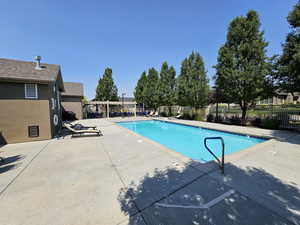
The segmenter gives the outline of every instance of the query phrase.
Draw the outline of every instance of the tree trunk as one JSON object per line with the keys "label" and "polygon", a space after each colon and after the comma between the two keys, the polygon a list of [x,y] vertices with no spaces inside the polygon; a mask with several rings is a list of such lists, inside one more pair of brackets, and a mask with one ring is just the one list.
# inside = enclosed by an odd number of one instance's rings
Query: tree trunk
{"label": "tree trunk", "polygon": [[219,109],[218,105],[219,106],[217,101],[216,106],[216,116],[215,121],[218,122],[219,122],[219,114],[218,111],[219,113]]}
{"label": "tree trunk", "polygon": [[242,111],[242,125],[246,126],[244,125],[246,125],[246,120],[247,106],[243,106]]}
{"label": "tree trunk", "polygon": [[173,115],[171,115],[172,107],[173,106],[168,106],[168,112],[169,110],[168,114],[169,113],[168,115],[169,117]]}
{"label": "tree trunk", "polygon": [[243,101],[242,101],[239,103],[242,111],[242,117],[241,121],[242,125],[246,125],[246,116],[248,108],[248,103]]}

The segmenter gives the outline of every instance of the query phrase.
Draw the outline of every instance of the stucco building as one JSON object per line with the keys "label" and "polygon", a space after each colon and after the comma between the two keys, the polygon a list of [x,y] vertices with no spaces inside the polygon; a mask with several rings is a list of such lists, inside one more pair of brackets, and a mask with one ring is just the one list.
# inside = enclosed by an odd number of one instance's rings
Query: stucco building
{"label": "stucco building", "polygon": [[275,105],[290,104],[295,104],[300,103],[300,93],[294,93],[294,97],[291,93],[287,93],[281,92],[277,94],[278,95],[267,99],[259,100],[257,102],[258,105],[266,105],[271,104]]}
{"label": "stucco building", "polygon": [[40,63],[41,58],[37,57],[35,62],[31,62],[7,59],[0,59],[0,141],[6,143],[13,143],[31,141],[50,139],[59,135],[62,127],[62,119],[61,94],[65,89],[60,67],[59,65]]}
{"label": "stucco building", "polygon": [[74,113],[75,113],[77,119],[82,119],[83,117],[83,105],[82,103],[84,95],[83,92],[83,85],[82,83],[68,82],[64,82],[65,93],[64,91],[62,94],[62,105],[66,111],[70,111]]}

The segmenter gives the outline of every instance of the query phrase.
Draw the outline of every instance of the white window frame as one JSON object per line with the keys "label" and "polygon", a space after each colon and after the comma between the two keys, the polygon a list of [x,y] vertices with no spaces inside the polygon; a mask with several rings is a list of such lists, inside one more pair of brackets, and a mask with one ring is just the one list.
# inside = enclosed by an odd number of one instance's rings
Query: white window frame
{"label": "white window frame", "polygon": [[[24,85],[25,89],[24,87],[25,93],[25,98],[28,99],[38,99],[38,92],[37,88],[38,90],[37,85],[38,84],[26,83]],[[34,85],[35,89],[35,96],[34,97],[30,96],[27,96],[27,85]]]}

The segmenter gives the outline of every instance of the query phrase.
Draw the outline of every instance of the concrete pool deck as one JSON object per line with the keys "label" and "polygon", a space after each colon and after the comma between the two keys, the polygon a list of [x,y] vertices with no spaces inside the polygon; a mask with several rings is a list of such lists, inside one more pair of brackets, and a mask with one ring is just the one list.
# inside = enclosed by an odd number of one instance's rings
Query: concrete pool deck
{"label": "concrete pool deck", "polygon": [[[140,120],[146,118],[119,118],[117,119],[96,119],[79,121],[87,125],[97,125],[105,135],[101,137],[64,138],[36,142],[6,145],[0,149],[7,158],[6,164],[0,164],[0,224],[11,225],[50,225],[133,224],[137,225],[156,224],[250,224],[300,224],[300,134],[283,131],[274,131],[193,121],[173,120],[177,122],[209,128],[275,138],[252,148],[226,156],[225,176],[221,175],[215,162],[203,164],[191,160],[156,143],[115,124],[114,121]],[[200,207],[211,203],[210,207],[204,209]]]}

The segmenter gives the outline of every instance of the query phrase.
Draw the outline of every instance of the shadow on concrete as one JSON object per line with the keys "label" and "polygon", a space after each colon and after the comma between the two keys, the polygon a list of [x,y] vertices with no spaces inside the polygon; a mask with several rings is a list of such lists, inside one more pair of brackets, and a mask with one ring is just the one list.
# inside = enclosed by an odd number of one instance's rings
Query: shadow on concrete
{"label": "shadow on concrete", "polygon": [[82,135],[75,135],[70,137],[73,138],[77,138],[92,137],[100,137],[104,135],[92,134],[84,134]]}
{"label": "shadow on concrete", "polygon": [[5,161],[0,162],[0,166],[1,166],[12,163],[19,161],[25,158],[25,156],[21,155],[17,155],[13,156],[7,157],[3,160]]}
{"label": "shadow on concrete", "polygon": [[19,168],[18,167],[22,164],[20,163],[16,163],[18,164],[9,165],[1,167],[0,168],[0,174],[4,173],[13,169]]}
{"label": "shadow on concrete", "polygon": [[24,156],[20,155],[15,155],[17,156],[12,156],[4,158],[0,163],[0,174],[3,173],[4,173],[10,170],[18,168],[22,163],[20,162],[19,161],[25,158]]}
{"label": "shadow on concrete", "polygon": [[[121,206],[121,210],[126,214],[130,215],[129,224],[151,224],[155,225],[160,224],[166,225],[215,224],[227,225],[235,224],[250,225],[275,224],[279,225],[288,224],[300,224],[300,192],[296,186],[285,183],[263,170],[258,168],[249,168],[246,170],[239,168],[232,164],[228,163],[225,167],[226,176],[222,176],[218,170],[209,174],[204,174],[190,180],[183,181],[184,175],[195,169],[190,164],[182,168],[169,168],[162,171],[156,170],[153,175],[146,174],[137,184],[133,182],[126,188],[121,189],[118,198]],[[217,202],[213,202],[226,193],[231,193],[226,197]],[[215,203],[206,209],[199,208],[199,206],[204,206],[208,203]],[[258,202],[261,196],[266,196]],[[137,217],[143,218],[137,221]]]}
{"label": "shadow on concrete", "polygon": [[1,131],[0,134],[0,148],[3,146],[7,144],[7,142],[2,133]]}

